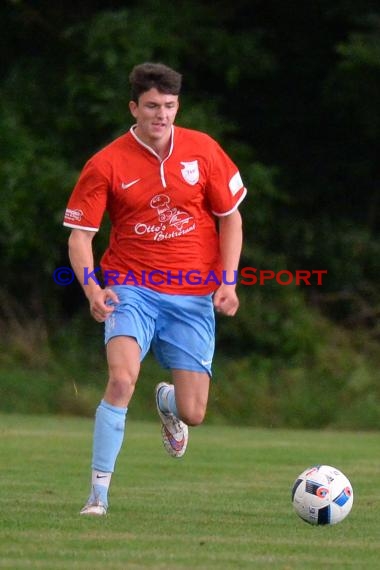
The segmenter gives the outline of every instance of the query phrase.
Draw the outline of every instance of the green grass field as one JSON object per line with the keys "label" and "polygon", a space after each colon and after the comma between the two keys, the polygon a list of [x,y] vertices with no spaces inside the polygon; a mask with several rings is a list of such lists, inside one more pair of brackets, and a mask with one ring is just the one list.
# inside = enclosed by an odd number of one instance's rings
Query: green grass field
{"label": "green grass field", "polygon": [[[143,569],[188,570],[273,569],[292,570],[310,568],[370,570],[380,568],[380,434],[374,433],[295,431],[204,426],[192,430],[188,451],[182,461],[168,457],[161,443],[158,423],[141,423],[130,415],[127,436],[113,480],[109,516],[101,518],[85,518],[77,515],[87,496],[93,421],[84,419],[0,415],[1,508],[0,519],[0,568],[12,570],[42,569],[95,570]],[[313,463],[328,463],[340,468],[350,479],[354,489],[354,506],[347,519],[334,527],[314,527],[302,522],[293,511],[289,495],[293,481],[304,468]]]}

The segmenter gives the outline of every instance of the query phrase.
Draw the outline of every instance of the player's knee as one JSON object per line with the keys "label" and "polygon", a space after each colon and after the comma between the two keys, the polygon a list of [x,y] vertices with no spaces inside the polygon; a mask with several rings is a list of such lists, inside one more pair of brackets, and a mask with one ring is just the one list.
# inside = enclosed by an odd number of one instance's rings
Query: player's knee
{"label": "player's knee", "polygon": [[181,420],[189,426],[194,427],[200,425],[204,421],[205,415],[205,410],[201,409],[195,409],[197,410],[188,411],[182,414],[181,415]]}
{"label": "player's knee", "polygon": [[130,399],[134,391],[137,379],[137,375],[120,371],[110,370],[109,378],[108,382],[107,391],[111,394],[113,398],[118,399]]}

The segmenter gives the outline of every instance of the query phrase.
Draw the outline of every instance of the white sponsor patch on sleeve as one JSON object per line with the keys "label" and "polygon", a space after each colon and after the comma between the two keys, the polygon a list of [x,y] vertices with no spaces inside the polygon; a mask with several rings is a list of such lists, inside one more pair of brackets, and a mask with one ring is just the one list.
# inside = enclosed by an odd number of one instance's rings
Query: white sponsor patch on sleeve
{"label": "white sponsor patch on sleeve", "polygon": [[235,196],[243,187],[243,182],[242,180],[239,172],[238,172],[230,179],[229,184],[229,188],[233,196]]}
{"label": "white sponsor patch on sleeve", "polygon": [[83,211],[79,209],[71,209],[67,208],[65,212],[65,218],[69,221],[81,221],[83,215]]}

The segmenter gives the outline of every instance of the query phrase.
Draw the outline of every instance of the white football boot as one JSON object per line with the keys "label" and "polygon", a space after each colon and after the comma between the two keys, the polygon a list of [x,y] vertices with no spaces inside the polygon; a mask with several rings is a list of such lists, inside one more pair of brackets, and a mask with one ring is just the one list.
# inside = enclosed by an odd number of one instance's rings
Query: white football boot
{"label": "white football boot", "polygon": [[188,442],[188,426],[174,415],[173,413],[167,412],[168,413],[162,412],[159,406],[159,392],[162,388],[170,386],[166,382],[161,382],[155,387],[156,404],[158,413],[162,423],[161,430],[163,444],[167,452],[174,458],[179,458],[183,456],[186,450]]}
{"label": "white football boot", "polygon": [[107,505],[102,502],[103,501],[97,500],[93,500],[95,501],[88,502],[81,510],[79,514],[82,515],[99,516],[103,516],[107,514]]}

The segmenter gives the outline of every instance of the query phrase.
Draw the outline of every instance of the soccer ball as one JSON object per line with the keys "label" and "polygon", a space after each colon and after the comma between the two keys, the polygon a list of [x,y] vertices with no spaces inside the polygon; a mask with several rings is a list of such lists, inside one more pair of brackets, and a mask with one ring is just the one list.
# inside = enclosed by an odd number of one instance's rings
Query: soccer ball
{"label": "soccer ball", "polygon": [[318,465],[310,467],[301,473],[294,483],[292,490],[292,500],[293,506],[297,514],[305,521],[310,524],[317,525],[333,525],[342,521],[350,513],[353,503],[353,490],[350,482],[346,476],[340,471],[334,467],[326,465]]}

